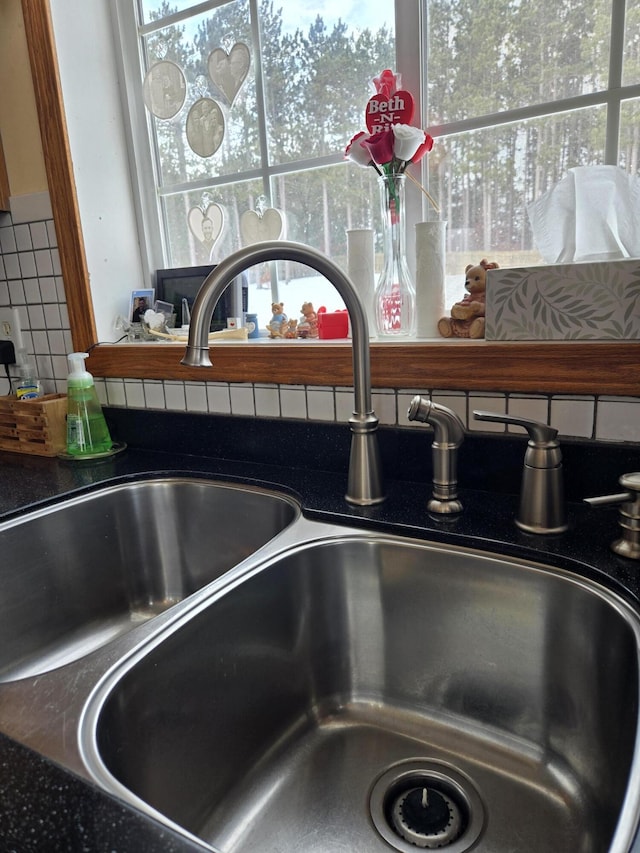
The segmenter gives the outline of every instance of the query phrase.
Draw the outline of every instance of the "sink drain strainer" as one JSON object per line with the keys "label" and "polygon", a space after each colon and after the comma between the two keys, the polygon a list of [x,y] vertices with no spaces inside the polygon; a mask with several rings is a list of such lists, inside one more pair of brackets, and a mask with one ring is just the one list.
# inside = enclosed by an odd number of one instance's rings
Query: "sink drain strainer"
{"label": "sink drain strainer", "polygon": [[481,833],[484,822],[484,810],[481,799],[471,781],[463,774],[443,762],[413,760],[396,765],[385,772],[376,782],[371,791],[370,800],[371,815],[377,830],[388,843],[403,853],[415,852],[416,847],[424,849],[446,849],[448,853],[463,853],[473,845]]}

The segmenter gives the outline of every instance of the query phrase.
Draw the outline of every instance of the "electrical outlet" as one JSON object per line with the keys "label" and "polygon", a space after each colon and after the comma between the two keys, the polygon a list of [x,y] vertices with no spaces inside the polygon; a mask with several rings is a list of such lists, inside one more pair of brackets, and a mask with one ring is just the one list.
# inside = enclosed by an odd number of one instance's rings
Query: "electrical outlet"
{"label": "electrical outlet", "polygon": [[19,317],[17,317],[17,311],[11,308],[0,308],[0,340],[9,340],[13,342],[14,346],[17,350],[20,336]]}

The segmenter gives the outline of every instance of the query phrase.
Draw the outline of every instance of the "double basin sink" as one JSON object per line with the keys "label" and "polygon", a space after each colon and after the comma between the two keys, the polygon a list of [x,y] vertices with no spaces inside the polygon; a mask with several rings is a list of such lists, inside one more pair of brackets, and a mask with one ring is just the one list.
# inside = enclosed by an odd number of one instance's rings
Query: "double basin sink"
{"label": "double basin sink", "polygon": [[451,851],[617,853],[631,850],[640,814],[640,754],[637,743],[640,678],[640,617],[618,594],[578,574],[533,562],[305,519],[295,501],[276,491],[174,476],[109,486],[0,524],[3,555],[0,636],[0,729],[209,850],[324,853],[432,849]]}

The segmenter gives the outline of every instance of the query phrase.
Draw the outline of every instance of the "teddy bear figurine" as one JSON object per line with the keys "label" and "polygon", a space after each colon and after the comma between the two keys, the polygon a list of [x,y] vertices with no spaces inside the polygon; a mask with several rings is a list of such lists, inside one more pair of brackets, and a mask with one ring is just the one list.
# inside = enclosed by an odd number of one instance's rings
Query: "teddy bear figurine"
{"label": "teddy bear figurine", "polygon": [[457,302],[452,306],[449,317],[443,317],[438,322],[438,330],[441,336],[446,338],[453,337],[476,339],[484,337],[485,327],[486,287],[486,270],[499,268],[499,264],[482,259],[478,265],[469,264],[465,270],[465,288],[467,292],[463,299]]}
{"label": "teddy bear figurine", "polygon": [[313,304],[309,302],[304,302],[301,308],[302,317],[299,322],[297,333],[300,338],[315,338],[319,337],[317,314],[314,309]]}
{"label": "teddy bear figurine", "polygon": [[272,312],[272,316],[270,321],[266,327],[269,333],[269,338],[279,338],[283,336],[283,327],[287,322],[287,315],[283,312],[284,303],[272,303],[271,308]]}
{"label": "teddy bear figurine", "polygon": [[297,336],[297,332],[298,320],[293,318],[288,320],[288,322],[283,324],[281,328],[283,337],[287,339],[295,339]]}

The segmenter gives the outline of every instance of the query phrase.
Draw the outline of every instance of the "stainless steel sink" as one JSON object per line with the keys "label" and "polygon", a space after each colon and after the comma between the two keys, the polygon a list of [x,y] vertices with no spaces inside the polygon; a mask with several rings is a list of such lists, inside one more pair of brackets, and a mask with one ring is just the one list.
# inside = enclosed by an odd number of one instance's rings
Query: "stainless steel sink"
{"label": "stainless steel sink", "polygon": [[155,616],[213,580],[250,555],[290,524],[299,515],[296,503],[264,490],[216,483],[208,480],[172,477],[106,487],[0,524],[2,563],[0,574],[0,682],[37,675],[76,660]]}
{"label": "stainless steel sink", "polygon": [[638,822],[640,779],[638,766],[639,620],[623,600],[597,584],[554,568],[407,540],[333,529],[335,533],[303,542],[218,586],[217,592],[115,667],[97,688],[86,709],[79,745],[90,776],[105,789],[223,853],[259,850],[263,853],[385,853],[434,847],[456,853],[469,849],[494,853],[621,853],[628,850]]}

